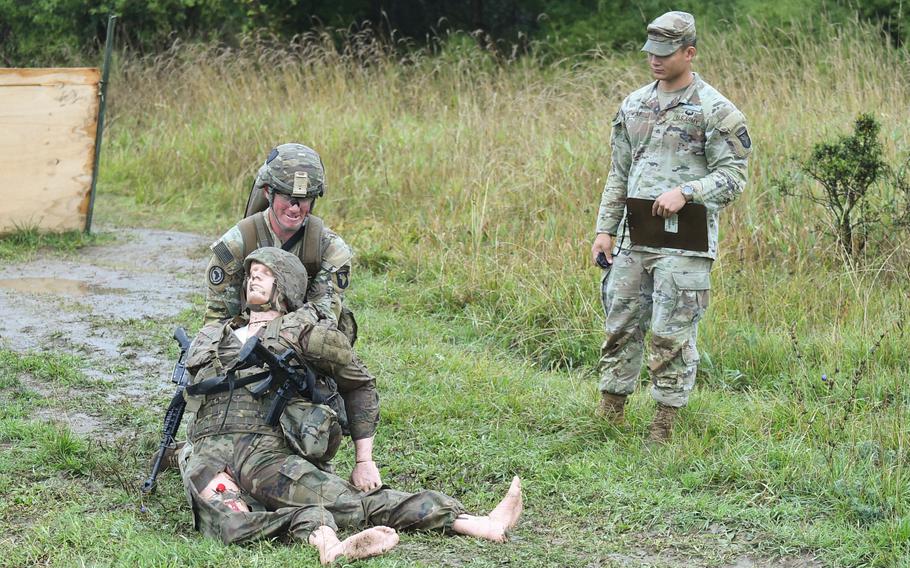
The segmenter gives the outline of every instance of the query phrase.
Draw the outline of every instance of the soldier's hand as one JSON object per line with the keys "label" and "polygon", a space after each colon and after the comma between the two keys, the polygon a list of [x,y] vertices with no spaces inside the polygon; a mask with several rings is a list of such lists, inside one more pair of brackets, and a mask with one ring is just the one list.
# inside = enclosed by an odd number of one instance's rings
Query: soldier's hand
{"label": "soldier's hand", "polygon": [[351,475],[351,483],[361,491],[367,492],[380,487],[382,483],[379,471],[374,461],[369,460],[356,463]]}
{"label": "soldier's hand", "polygon": [[674,188],[660,195],[654,202],[652,209],[652,214],[656,216],[660,216],[664,218],[668,218],[682,209],[686,202],[685,197],[679,187]]}
{"label": "soldier's hand", "polygon": [[598,262],[598,255],[602,253],[606,259],[608,264],[612,264],[612,258],[613,236],[606,233],[599,233],[596,237],[592,246],[592,260],[594,264],[600,266]]}

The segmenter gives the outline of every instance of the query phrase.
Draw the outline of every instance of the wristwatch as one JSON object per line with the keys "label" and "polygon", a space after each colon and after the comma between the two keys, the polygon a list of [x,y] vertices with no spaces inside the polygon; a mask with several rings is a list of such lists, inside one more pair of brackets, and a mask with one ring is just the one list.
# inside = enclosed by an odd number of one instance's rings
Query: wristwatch
{"label": "wristwatch", "polygon": [[681,186],[681,191],[687,203],[692,201],[694,197],[694,192],[695,190],[693,186],[687,183]]}

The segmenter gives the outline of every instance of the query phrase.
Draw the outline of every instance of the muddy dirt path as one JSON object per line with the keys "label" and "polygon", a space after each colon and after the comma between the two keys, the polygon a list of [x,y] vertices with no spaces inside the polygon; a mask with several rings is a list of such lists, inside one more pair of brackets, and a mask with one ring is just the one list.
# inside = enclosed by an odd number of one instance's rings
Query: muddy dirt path
{"label": "muddy dirt path", "polygon": [[[5,316],[0,321],[0,346],[19,352],[50,351],[79,357],[88,363],[83,373],[100,378],[102,370],[119,363],[114,386],[110,397],[138,400],[162,389],[171,389],[167,378],[174,363],[160,346],[144,340],[162,330],[156,323],[174,317],[189,306],[193,295],[203,293],[202,276],[209,254],[207,247],[213,239],[193,234],[145,229],[119,229],[112,233],[115,241],[87,247],[65,257],[53,251],[40,252],[30,261],[5,265],[0,276],[0,309]],[[70,416],[69,425],[78,433],[89,434],[98,426],[89,416]]]}

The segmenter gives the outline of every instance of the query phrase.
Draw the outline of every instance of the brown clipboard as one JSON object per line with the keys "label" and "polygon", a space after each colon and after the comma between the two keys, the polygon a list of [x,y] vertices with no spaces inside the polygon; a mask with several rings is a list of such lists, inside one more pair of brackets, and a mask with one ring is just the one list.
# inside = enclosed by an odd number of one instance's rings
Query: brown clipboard
{"label": "brown clipboard", "polygon": [[677,232],[665,231],[666,221],[663,217],[652,215],[653,199],[626,198],[626,206],[630,238],[633,245],[661,248],[672,248],[700,252],[708,252],[707,208],[702,204],[688,203],[677,213]]}

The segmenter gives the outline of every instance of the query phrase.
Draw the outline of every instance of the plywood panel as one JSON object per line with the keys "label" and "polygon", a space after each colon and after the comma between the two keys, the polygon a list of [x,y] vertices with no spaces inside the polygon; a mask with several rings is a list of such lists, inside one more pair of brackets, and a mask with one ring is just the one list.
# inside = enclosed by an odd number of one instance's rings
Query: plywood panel
{"label": "plywood panel", "polygon": [[0,69],[0,232],[8,232],[20,227],[36,227],[48,231],[79,230],[84,228],[89,203],[99,102],[98,94],[99,70],[92,68],[67,69]]}

